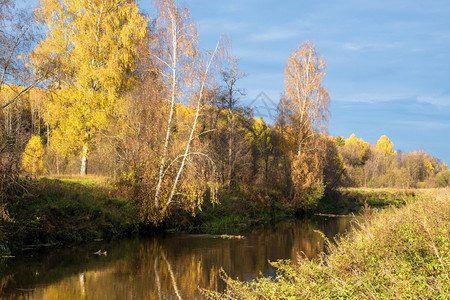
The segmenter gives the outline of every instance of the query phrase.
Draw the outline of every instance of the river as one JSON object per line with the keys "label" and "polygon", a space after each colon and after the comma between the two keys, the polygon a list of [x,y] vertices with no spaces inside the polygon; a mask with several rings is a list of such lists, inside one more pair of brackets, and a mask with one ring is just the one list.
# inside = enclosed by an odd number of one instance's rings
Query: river
{"label": "river", "polygon": [[[218,274],[221,267],[229,276],[243,280],[252,280],[259,276],[273,276],[276,270],[268,263],[279,259],[291,259],[295,261],[298,253],[302,253],[310,258],[317,257],[325,248],[325,242],[319,231],[332,240],[335,235],[345,233],[350,227],[352,217],[315,217],[283,222],[272,226],[253,230],[242,234],[243,238],[230,238],[226,236],[195,234],[168,234],[106,242],[100,241],[87,244],[80,247],[53,250],[46,253],[10,258],[0,263],[0,299],[193,299],[200,298],[199,288],[223,290],[225,285]],[[99,256],[98,249],[102,252]]]}

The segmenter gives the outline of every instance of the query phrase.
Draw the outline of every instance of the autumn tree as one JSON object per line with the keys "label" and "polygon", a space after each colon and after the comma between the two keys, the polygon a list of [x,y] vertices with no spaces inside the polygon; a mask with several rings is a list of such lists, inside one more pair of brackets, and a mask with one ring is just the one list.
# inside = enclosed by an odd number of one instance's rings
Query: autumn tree
{"label": "autumn tree", "polygon": [[62,155],[67,155],[66,151],[77,151],[81,158],[80,175],[87,174],[87,161],[92,143],[98,133],[106,129],[111,121],[118,117],[122,112],[123,98],[124,93],[133,82],[133,75],[138,43],[145,35],[148,20],[140,14],[135,1],[99,0],[78,0],[72,1],[52,0],[42,1],[37,11],[37,19],[47,26],[46,38],[38,44],[33,53],[35,69],[37,74],[50,63],[56,68],[46,85],[53,92],[48,104],[49,112],[48,121],[53,132],[51,136],[56,136],[54,146],[58,147]]}
{"label": "autumn tree", "polygon": [[[200,64],[204,63],[204,66],[199,65],[198,90],[193,94],[194,98],[193,107],[194,114],[191,123],[189,133],[186,139],[185,145],[182,153],[171,162],[171,164],[179,159],[181,160],[179,164],[178,169],[171,185],[170,195],[166,200],[161,210],[157,212],[164,216],[173,204],[179,203],[183,209],[193,212],[202,205],[204,197],[203,196],[207,190],[210,194],[210,198],[213,203],[217,201],[216,194],[215,165],[214,161],[203,152],[193,151],[194,143],[203,132],[198,132],[199,117],[204,105],[203,94],[210,70],[211,65],[217,53],[221,41],[219,41],[214,51],[210,54],[210,58],[204,62],[201,58],[198,63]],[[205,171],[204,164],[196,164],[195,157],[206,158],[208,165],[208,169],[212,169],[211,172]]]}
{"label": "autumn tree", "polygon": [[348,176],[349,182],[346,183],[350,185],[361,186],[365,186],[370,179],[370,172],[373,170],[368,170],[366,163],[372,156],[372,152],[370,144],[366,142],[361,138],[358,139],[353,133],[349,138],[345,139],[340,139],[336,141],[342,145],[338,147],[339,154],[340,153],[343,159],[346,166],[346,172]]}
{"label": "autumn tree", "polygon": [[370,145],[363,140],[362,138],[358,139],[353,133],[348,139],[345,139],[345,142],[341,149],[341,152],[347,165],[357,166],[355,165],[362,165],[366,162],[370,155]]}
{"label": "autumn tree", "polygon": [[184,86],[189,84],[189,80],[188,71],[192,69],[195,59],[198,54],[197,49],[197,31],[189,16],[189,12],[186,8],[177,8],[175,1],[155,1],[156,7],[158,14],[155,21],[154,38],[151,42],[153,46],[153,50],[151,54],[155,59],[158,73],[164,82],[163,83],[166,92],[163,97],[167,99],[169,103],[169,110],[166,128],[166,132],[159,164],[159,171],[154,196],[154,207],[158,213],[161,207],[161,194],[163,190],[163,183],[169,158],[169,145],[172,133],[172,129],[176,107],[178,101],[182,94]]}
{"label": "autumn tree", "polygon": [[438,172],[433,180],[434,182],[434,186],[439,187],[449,187],[450,185],[450,172],[446,163],[442,162],[439,167],[439,172]]}
{"label": "autumn tree", "polygon": [[335,136],[335,141],[337,146],[341,147],[345,145],[345,138],[341,136],[337,136],[336,138]]}
{"label": "autumn tree", "polygon": [[[218,51],[218,47],[211,53],[200,54],[197,47],[197,31],[187,8],[177,7],[175,1],[170,0],[154,1],[157,14],[152,31],[150,43],[150,55],[153,61],[154,68],[149,71],[154,72],[160,86],[160,94],[162,102],[158,105],[165,113],[164,137],[156,151],[158,159],[157,170],[150,169],[144,179],[151,188],[150,195],[142,202],[142,214],[146,220],[156,223],[160,222],[175,208],[193,212],[203,202],[203,195],[206,190],[211,191],[214,199],[214,171],[206,171],[214,168],[214,163],[204,152],[195,150],[195,146],[201,133],[198,126],[199,118],[205,104],[204,91],[209,81],[210,72]],[[186,118],[181,118],[182,112],[182,100],[186,105],[190,104],[186,112]],[[201,160],[206,160],[210,166],[206,169],[198,168]]]}
{"label": "autumn tree", "polygon": [[[21,168],[21,156],[25,146],[28,141],[30,136],[28,132],[30,130],[29,113],[29,107],[27,99],[27,95],[23,95],[20,101],[15,101],[0,111],[0,218],[10,196],[16,191],[21,188],[19,177]],[[6,85],[0,93],[0,103],[3,103],[12,97],[17,92]]]}
{"label": "autumn tree", "polygon": [[269,175],[269,163],[273,149],[273,145],[271,139],[271,135],[272,131],[265,123],[264,119],[260,118],[254,118],[254,122],[252,126],[250,131],[247,133],[246,138],[252,145],[254,149],[254,168],[256,174],[262,174],[262,180],[256,180],[261,184],[267,184]]}
{"label": "autumn tree", "polygon": [[39,136],[32,136],[27,145],[23,154],[22,161],[22,165],[25,171],[34,175],[39,175],[45,172],[44,163],[44,149],[41,140]]}
{"label": "autumn tree", "polygon": [[42,81],[48,73],[48,69],[43,69],[41,73],[33,77],[31,71],[27,65],[27,54],[36,37],[33,19],[30,11],[16,8],[15,0],[2,0],[0,3],[0,92],[7,86],[12,91],[7,98],[0,102],[0,111],[9,106],[19,99]]}
{"label": "autumn tree", "polygon": [[299,207],[313,205],[321,191],[323,191],[322,172],[323,165],[319,150],[318,136],[327,131],[329,96],[327,90],[321,85],[325,74],[325,60],[316,53],[314,45],[310,42],[306,42],[290,54],[285,70],[285,96],[280,104],[284,113],[280,118],[284,119],[283,123],[290,127],[290,134],[294,149],[291,149],[293,194],[295,201]]}
{"label": "autumn tree", "polygon": [[227,174],[227,184],[229,189],[231,188],[231,184],[235,173],[236,159],[233,158],[236,151],[236,146],[233,142],[236,138],[237,117],[235,113],[240,96],[246,96],[246,90],[244,89],[236,87],[239,80],[246,77],[247,75],[239,70],[239,60],[236,58],[230,58],[228,61],[228,68],[222,71],[221,70],[222,80],[224,84],[222,94],[219,99],[221,108],[226,110],[228,137],[228,151],[227,155],[228,159]]}
{"label": "autumn tree", "polygon": [[30,9],[21,9],[17,7],[15,0],[0,0],[0,122],[1,126],[0,131],[0,215],[7,216],[6,205],[10,196],[16,192],[21,186],[18,179],[21,166],[20,157],[29,138],[29,134],[27,134],[28,126],[26,102],[22,101],[27,97],[27,93],[38,84],[45,76],[46,70],[34,77],[28,65],[28,51],[35,41],[36,35],[34,24]]}
{"label": "autumn tree", "polygon": [[344,159],[338,150],[338,145],[335,139],[331,137],[321,136],[323,146],[321,148],[324,153],[323,157],[325,162],[323,171],[324,177],[324,182],[325,186],[328,191],[332,191],[339,187],[344,185],[346,180],[346,175],[347,168],[344,162]]}
{"label": "autumn tree", "polygon": [[[252,125],[251,115],[249,111],[241,107],[233,109],[232,116],[233,132],[230,136],[229,110],[218,107],[214,122],[215,126],[211,128],[212,131],[209,150],[213,158],[216,162],[218,166],[221,182],[223,186],[229,189],[238,189],[250,183],[253,172],[252,157],[252,146],[250,141],[246,137],[251,130]],[[230,139],[232,147],[230,152]]]}
{"label": "autumn tree", "polygon": [[140,46],[137,69],[140,75],[138,83],[125,96],[125,118],[126,129],[121,141],[121,149],[123,153],[123,164],[120,169],[122,184],[127,184],[121,188],[133,190],[131,198],[142,201],[150,192],[150,186],[146,191],[138,190],[144,186],[140,184],[143,180],[146,174],[153,173],[149,177],[154,180],[157,167],[159,145],[164,138],[165,132],[162,130],[155,130],[155,128],[164,128],[166,124],[164,119],[167,106],[162,105],[161,94],[163,89],[159,77],[155,71],[148,72],[155,69],[153,61],[150,58],[150,52],[149,38]]}
{"label": "autumn tree", "polygon": [[383,135],[382,135],[377,142],[376,146],[376,150],[386,156],[391,156],[395,154],[394,150],[393,152],[394,145],[387,136]]}
{"label": "autumn tree", "polygon": [[438,170],[438,165],[435,158],[423,151],[412,151],[407,153],[404,157],[402,161],[402,167],[406,168],[413,179],[416,183],[425,181],[428,177],[433,177]]}
{"label": "autumn tree", "polygon": [[326,132],[328,123],[328,115],[329,95],[327,90],[323,88],[322,83],[325,73],[325,62],[323,58],[316,53],[314,46],[311,42],[306,42],[290,55],[285,70],[285,83],[286,105],[290,112],[289,123],[296,132],[296,151],[298,156],[305,151],[314,151],[314,140],[317,134]]}
{"label": "autumn tree", "polygon": [[382,135],[377,142],[375,148],[373,155],[373,160],[377,164],[372,168],[376,171],[375,176],[383,174],[387,172],[393,168],[395,153],[393,149],[394,145],[386,135]]}

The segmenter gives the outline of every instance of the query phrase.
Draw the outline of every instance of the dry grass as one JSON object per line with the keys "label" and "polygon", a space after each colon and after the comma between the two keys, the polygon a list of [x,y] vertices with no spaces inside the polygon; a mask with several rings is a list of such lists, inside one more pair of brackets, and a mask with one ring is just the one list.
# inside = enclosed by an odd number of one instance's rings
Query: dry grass
{"label": "dry grass", "polygon": [[336,245],[330,245],[331,253],[317,261],[309,260],[300,256],[298,265],[288,261],[279,261],[273,264],[278,268],[277,278],[261,278],[256,281],[246,283],[233,280],[222,274],[228,285],[227,290],[222,294],[211,292],[205,292],[205,296],[212,299],[361,299],[450,299],[450,189],[420,191],[419,200],[398,208],[390,208],[374,214],[367,215],[365,221],[358,224],[353,232],[341,238]]}

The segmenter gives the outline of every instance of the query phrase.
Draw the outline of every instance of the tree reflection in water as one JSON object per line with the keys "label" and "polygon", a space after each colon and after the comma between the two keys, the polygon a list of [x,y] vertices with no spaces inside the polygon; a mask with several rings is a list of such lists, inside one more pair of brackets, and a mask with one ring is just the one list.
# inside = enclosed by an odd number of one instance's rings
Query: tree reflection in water
{"label": "tree reflection in water", "polygon": [[[271,277],[276,272],[267,261],[288,258],[296,261],[297,253],[302,252],[308,257],[314,257],[324,250],[324,240],[318,230],[331,239],[338,233],[345,232],[349,227],[351,218],[317,218],[298,220],[279,224],[272,227],[258,230],[245,234],[246,239],[222,239],[218,236],[178,234],[118,241],[113,243],[93,244],[75,249],[56,250],[46,254],[10,260],[0,266],[0,298],[5,299],[193,299],[200,298],[199,287],[214,290],[223,290],[224,284],[218,275],[221,267],[232,277],[244,280],[252,280],[260,274]],[[108,256],[96,256],[91,253],[100,248],[108,250]]]}

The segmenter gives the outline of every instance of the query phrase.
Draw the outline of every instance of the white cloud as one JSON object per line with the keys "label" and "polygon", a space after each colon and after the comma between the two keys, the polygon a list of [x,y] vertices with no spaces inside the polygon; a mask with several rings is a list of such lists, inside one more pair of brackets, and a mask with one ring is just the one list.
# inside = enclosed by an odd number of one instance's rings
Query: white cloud
{"label": "white cloud", "polygon": [[432,95],[420,96],[418,97],[418,101],[428,103],[439,106],[450,106],[450,92],[448,91],[443,93],[442,93],[439,95]]}
{"label": "white cloud", "polygon": [[399,48],[403,45],[402,44],[398,42],[390,43],[375,43],[345,42],[347,43],[343,43],[342,47],[344,50],[353,51],[360,51],[364,50],[375,51],[382,51],[392,49]]}
{"label": "white cloud", "polygon": [[384,91],[386,92],[377,91],[376,88],[369,88],[365,87],[366,90],[369,90],[369,92],[350,92],[348,88],[348,90],[331,89],[331,96],[334,101],[356,103],[375,103],[396,101],[404,99],[414,99],[415,97],[411,92],[399,90],[400,91]]}
{"label": "white cloud", "polygon": [[430,121],[432,120],[420,121],[402,120],[398,120],[394,123],[401,125],[408,126],[406,127],[411,128],[425,130],[439,130],[446,129],[450,128],[450,124],[448,122]]}

